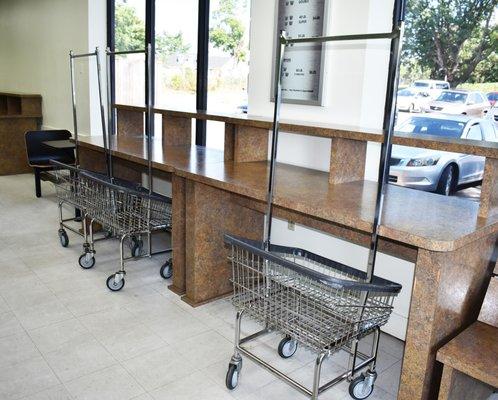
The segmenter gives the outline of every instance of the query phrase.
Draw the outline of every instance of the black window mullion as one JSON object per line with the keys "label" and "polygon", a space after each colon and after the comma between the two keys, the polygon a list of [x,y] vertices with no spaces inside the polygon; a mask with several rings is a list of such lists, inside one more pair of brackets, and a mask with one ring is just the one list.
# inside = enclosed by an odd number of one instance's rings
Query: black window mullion
{"label": "black window mullion", "polygon": [[[208,78],[208,59],[209,37],[209,12],[210,0],[199,0],[198,21],[198,38],[197,59],[197,63],[196,108],[199,110],[206,110],[207,106]],[[196,145],[206,146],[206,121],[197,119],[196,122]]]}
{"label": "black window mullion", "polygon": [[[106,15],[107,23],[106,32],[107,46],[111,51],[115,51],[115,0],[107,0],[106,7]],[[110,72],[109,70],[110,78],[110,102],[111,106],[115,104],[115,60],[114,56],[110,56]],[[108,128],[111,134],[115,134],[115,126],[109,126]],[[114,109],[111,107],[110,112],[114,112]],[[114,124],[114,117],[112,121]]]}

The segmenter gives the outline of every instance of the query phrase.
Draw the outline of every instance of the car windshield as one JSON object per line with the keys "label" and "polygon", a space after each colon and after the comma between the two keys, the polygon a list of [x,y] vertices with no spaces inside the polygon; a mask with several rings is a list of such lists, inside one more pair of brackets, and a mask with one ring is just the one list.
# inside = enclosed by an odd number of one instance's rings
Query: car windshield
{"label": "car windshield", "polygon": [[425,87],[425,88],[429,87],[429,84],[425,82],[415,82],[413,86],[418,87]]}
{"label": "car windshield", "polygon": [[414,96],[418,93],[409,89],[403,89],[398,92],[398,96],[407,97],[412,96]]}
{"label": "car windshield", "polygon": [[442,92],[438,98],[435,100],[438,101],[448,102],[455,103],[465,103],[467,99],[468,94],[459,92]]}
{"label": "car windshield", "polygon": [[411,117],[396,128],[397,131],[405,133],[433,135],[451,138],[460,138],[462,134],[465,124],[464,122],[448,119],[444,119],[425,117]]}

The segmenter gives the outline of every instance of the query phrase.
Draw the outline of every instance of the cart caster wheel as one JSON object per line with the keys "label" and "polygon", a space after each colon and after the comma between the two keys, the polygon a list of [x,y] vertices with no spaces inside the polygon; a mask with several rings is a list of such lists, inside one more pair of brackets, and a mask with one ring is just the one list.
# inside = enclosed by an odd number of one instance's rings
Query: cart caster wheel
{"label": "cart caster wheel", "polygon": [[88,252],[83,254],[79,257],[79,258],[78,262],[81,268],[86,269],[91,269],[95,264],[95,258],[93,254],[94,253]]}
{"label": "cart caster wheel", "polygon": [[365,399],[371,395],[373,391],[374,387],[374,382],[376,377],[376,373],[372,373],[374,374],[370,377],[366,377],[365,374],[362,374],[356,378],[350,383],[349,388],[349,393],[352,398],[358,400]]}
{"label": "cart caster wheel", "polygon": [[116,280],[117,275],[122,275],[117,273],[110,275],[107,279],[106,284],[108,288],[112,291],[119,291],[124,287],[125,283],[124,276],[121,276],[117,283]]}
{"label": "cart caster wheel", "polygon": [[237,387],[240,370],[235,364],[229,364],[229,367],[226,376],[226,385],[227,389],[232,390],[233,390]]}
{"label": "cart caster wheel", "polygon": [[58,234],[61,246],[65,248],[68,247],[69,243],[69,239],[67,234],[65,230],[63,229],[59,229]]}
{"label": "cart caster wheel", "polygon": [[162,278],[166,279],[170,279],[171,278],[173,274],[173,270],[172,259],[170,259],[163,264],[160,270],[160,274]]}
{"label": "cart caster wheel", "polygon": [[282,358],[286,359],[292,357],[295,353],[297,351],[298,345],[297,341],[294,340],[287,336],[281,340],[278,347],[278,353]]}
{"label": "cart caster wheel", "polygon": [[131,249],[131,253],[132,257],[137,257],[141,255],[142,254],[143,246],[143,241],[141,240],[133,240],[133,243]]}

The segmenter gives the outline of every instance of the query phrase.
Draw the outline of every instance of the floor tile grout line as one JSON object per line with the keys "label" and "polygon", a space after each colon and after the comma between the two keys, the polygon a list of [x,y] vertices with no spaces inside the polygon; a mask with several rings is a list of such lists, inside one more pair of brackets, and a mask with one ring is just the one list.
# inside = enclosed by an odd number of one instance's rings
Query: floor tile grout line
{"label": "floor tile grout line", "polygon": [[[63,383],[62,382],[61,380],[45,357],[43,353],[39,348],[31,336],[28,330],[27,331],[21,323],[21,325],[26,335],[29,339],[38,352],[42,359],[52,372],[52,373],[59,383],[59,385]],[[39,392],[30,394],[33,395],[39,393],[41,393],[43,390]],[[46,390],[49,388],[45,388],[47,389],[43,389]]]}

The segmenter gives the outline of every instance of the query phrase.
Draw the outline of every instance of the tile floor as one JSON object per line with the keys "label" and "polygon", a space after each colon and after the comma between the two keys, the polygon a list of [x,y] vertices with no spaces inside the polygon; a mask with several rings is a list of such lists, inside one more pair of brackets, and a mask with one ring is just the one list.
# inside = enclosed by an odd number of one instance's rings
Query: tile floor
{"label": "tile floor", "polygon": [[[117,241],[108,241],[97,245],[96,266],[91,270],[83,270],[76,263],[81,251],[81,239],[70,233],[70,246],[64,249],[59,245],[56,201],[51,184],[43,184],[44,198],[34,198],[33,179],[31,175],[0,177],[0,240],[2,244],[0,262],[0,399],[52,400],[81,399],[118,400],[223,399],[298,399],[305,398],[246,359],[238,388],[233,393],[225,389],[224,382],[227,365],[232,352],[234,312],[228,300],[220,300],[193,310],[167,289],[167,283],[158,275],[161,257],[129,264],[125,287],[121,292],[111,293],[105,286],[105,278],[117,269]],[[372,399],[396,399],[403,347],[402,342],[383,334],[378,366],[379,376]],[[270,336],[252,345],[256,353],[270,360],[293,377],[308,384],[312,377],[313,354],[301,348],[292,359],[281,360],[276,353],[277,337]],[[347,360],[346,353],[339,353],[325,363],[323,377],[332,376],[343,368]],[[349,399],[346,382],[323,394],[320,399]],[[243,330],[255,329],[248,322]]]}

